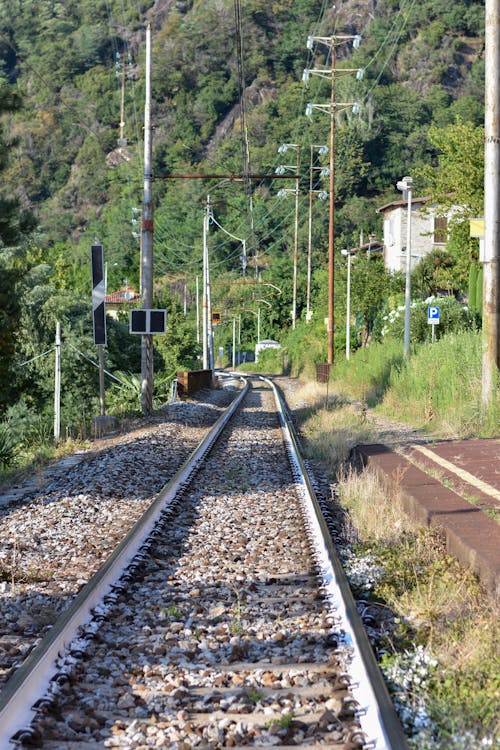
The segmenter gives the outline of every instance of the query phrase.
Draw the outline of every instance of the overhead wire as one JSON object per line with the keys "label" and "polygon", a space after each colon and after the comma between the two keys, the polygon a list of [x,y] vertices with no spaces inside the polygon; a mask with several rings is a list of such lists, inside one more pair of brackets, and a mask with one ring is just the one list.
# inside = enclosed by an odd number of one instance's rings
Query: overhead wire
{"label": "overhead wire", "polygon": [[[370,96],[378,84],[384,72],[405,29],[416,1],[417,0],[410,0],[406,14],[403,18],[401,25],[390,44],[389,51],[379,72],[373,84],[369,90],[365,95],[364,99],[367,100]],[[394,24],[393,24],[376,54],[374,55],[365,68],[372,64],[378,56],[378,52],[389,42],[389,36],[394,28]],[[403,11],[404,3],[402,3],[398,17]]]}
{"label": "overhead wire", "polygon": [[[296,141],[299,146],[304,146],[304,141],[303,130],[300,126],[298,117],[294,117],[295,125],[295,129],[291,139]],[[271,218],[273,212],[276,205],[274,203],[270,210],[267,210],[265,214],[261,215],[259,224],[254,226],[254,231],[257,235],[259,229],[259,225],[263,224],[267,219]],[[327,0],[323,0],[323,2],[317,19],[316,26],[319,26],[322,22],[328,4]],[[304,89],[302,89],[300,105],[300,112],[303,113],[305,108],[304,103]],[[256,189],[265,183],[262,179],[255,189]],[[308,57],[309,59],[312,53],[308,50]],[[319,86],[321,82],[317,81],[315,83]]]}

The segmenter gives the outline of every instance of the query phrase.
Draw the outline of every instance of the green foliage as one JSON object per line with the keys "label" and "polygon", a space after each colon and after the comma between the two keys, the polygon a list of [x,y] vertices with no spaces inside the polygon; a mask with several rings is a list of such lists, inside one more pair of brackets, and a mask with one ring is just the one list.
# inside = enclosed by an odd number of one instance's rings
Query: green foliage
{"label": "green foliage", "polygon": [[[261,304],[261,336],[284,340],[291,328],[292,262],[294,239],[294,201],[276,198],[282,181],[160,180],[164,173],[240,174],[247,146],[252,172],[272,175],[282,159],[276,152],[281,143],[295,143],[300,149],[299,251],[297,295],[298,327],[286,344],[291,367],[325,360],[327,299],[328,205],[314,201],[312,229],[312,322],[302,327],[306,303],[306,264],[310,144],[329,143],[329,120],[317,112],[311,120],[304,118],[305,93],[299,78],[304,65],[329,63],[320,44],[308,58],[303,45],[308,33],[331,34],[331,15],[318,0],[251,0],[242,11],[244,65],[237,59],[232,2],[174,4],[159,0],[153,36],[155,259],[155,289],[169,309],[169,332],[157,343],[155,367],[164,394],[177,369],[197,367],[200,350],[194,336],[194,281],[201,273],[203,200],[212,192],[215,219],[234,236],[247,239],[247,278],[270,282],[282,292],[218,284],[224,279],[238,280],[241,273],[241,246],[212,223],[209,233],[213,302],[226,315],[242,309],[242,341],[254,344],[256,304]],[[73,423],[87,421],[96,403],[96,369],[81,356],[95,357],[90,337],[90,289],[88,249],[96,236],[105,246],[110,292],[128,283],[139,287],[139,243],[142,190],[144,71],[144,15],[152,3],[123,4],[122,0],[84,0],[69,2],[11,0],[8,11],[0,6],[0,51],[5,79],[0,81],[0,160],[4,189],[0,197],[0,241],[20,251],[1,258],[0,307],[2,318],[0,382],[2,404],[14,403],[23,392],[30,407],[48,413],[52,396],[52,361],[39,355],[51,348],[56,319],[61,321],[67,339],[82,355],[67,347],[63,361],[66,418]],[[348,44],[337,51],[340,66],[366,68],[363,82],[350,75],[338,76],[336,91],[340,100],[364,102],[359,119],[348,110],[337,113],[335,127],[335,251],[358,244],[360,232],[380,234],[381,220],[375,209],[394,195],[394,181],[410,170],[423,189],[429,187],[444,210],[449,192],[456,191],[452,201],[480,214],[483,62],[481,56],[484,10],[476,0],[462,0],[452,8],[445,0],[400,8],[394,0],[380,0],[374,16],[361,16],[354,22],[364,41],[355,53]],[[368,339],[381,302],[401,292],[400,278],[387,279],[373,258],[370,266],[360,257],[353,266],[352,302],[362,342]],[[451,229],[447,250],[454,265],[421,269],[420,294],[427,296],[439,286],[466,292],[470,264],[478,253],[459,224]],[[138,344],[129,340],[125,323],[109,323],[108,367],[131,373],[138,372]],[[336,266],[335,351],[341,357],[345,344],[345,268]],[[329,102],[329,82],[315,78],[306,94],[311,101]],[[35,208],[40,225],[29,249],[20,244],[34,222],[19,206]],[[124,75],[124,131],[127,145],[118,149],[122,71]],[[180,278],[189,290],[189,312],[183,320]],[[12,378],[12,358],[18,363],[40,356]],[[245,123],[240,118],[241,85],[245,91]],[[229,325],[220,334],[224,347],[232,338]],[[15,302],[7,293],[16,288]]]}
{"label": "green foliage", "polygon": [[133,415],[140,413],[141,405],[141,379],[140,375],[117,371],[113,374],[120,382],[113,381],[111,388],[107,392],[107,406],[110,414]]}
{"label": "green foliage", "polygon": [[332,377],[335,384],[347,393],[351,393],[356,397],[371,406],[378,404],[382,400],[391,380],[393,372],[397,372],[403,365],[403,349],[402,340],[391,339],[383,344],[373,343],[368,347],[360,349],[354,353],[350,360],[337,360],[334,366]]}
{"label": "green foliage", "polygon": [[469,275],[468,300],[468,305],[470,309],[479,312],[477,304],[477,286],[478,268],[478,264],[474,263],[470,264]]}
{"label": "green foliage", "polygon": [[449,294],[455,287],[453,276],[453,271],[455,263],[452,257],[448,252],[437,249],[432,251],[421,260],[412,272],[411,285],[413,292],[417,294],[423,299],[436,295],[443,290],[447,290]]}
{"label": "green foliage", "polygon": [[436,203],[445,209],[458,207],[458,218],[477,216],[482,215],[483,209],[484,175],[484,127],[472,124],[457,117],[454,123],[442,128],[431,126],[427,135],[429,142],[437,154],[438,167],[428,165],[421,169],[419,175]]}
{"label": "green foliage", "polygon": [[364,328],[362,335],[362,344],[366,344],[378,312],[381,307],[391,294],[394,287],[395,278],[385,271],[383,259],[379,254],[370,256],[366,253],[360,253],[351,262],[351,309],[353,313],[361,316]]}
{"label": "green foliage", "polygon": [[0,465],[2,468],[6,468],[12,465],[14,461],[16,453],[17,443],[8,423],[3,421],[0,424]]}
{"label": "green foliage", "polygon": [[245,369],[252,371],[262,372],[270,374],[281,374],[283,371],[283,354],[282,350],[272,349],[267,349],[259,353],[259,360],[254,364],[245,364]]}
{"label": "green foliage", "polygon": [[[427,306],[438,304],[441,312],[439,325],[435,326],[435,339],[440,338],[450,333],[458,333],[464,331],[477,331],[480,326],[480,322],[476,312],[458,302],[454,297],[431,297],[424,301],[418,302],[412,302],[410,312],[410,340],[412,344],[428,342],[432,335],[431,327],[427,321]],[[402,304],[396,309],[386,310],[379,316],[374,334],[385,340],[391,338],[402,341],[404,334],[404,318],[405,308]]]}
{"label": "green foliage", "polygon": [[402,419],[419,424],[433,424],[446,425],[453,433],[461,435],[480,434],[495,434],[500,405],[497,400],[488,413],[484,415],[481,403],[481,332],[451,333],[432,344],[428,344],[418,349],[404,368],[392,375],[389,388],[383,407],[393,415],[396,409]]}

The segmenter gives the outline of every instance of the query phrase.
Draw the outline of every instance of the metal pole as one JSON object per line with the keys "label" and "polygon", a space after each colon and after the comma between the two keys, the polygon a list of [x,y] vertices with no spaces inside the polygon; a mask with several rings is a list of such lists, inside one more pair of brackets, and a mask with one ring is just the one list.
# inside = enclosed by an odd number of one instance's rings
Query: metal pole
{"label": "metal pole", "polygon": [[233,336],[232,343],[233,341],[232,352],[232,366],[234,370],[236,366],[236,319],[237,318],[233,317]]}
{"label": "metal pole", "polygon": [[246,240],[242,238],[242,275],[245,276],[246,274],[247,261]]}
{"label": "metal pole", "polygon": [[[206,248],[206,282],[207,308],[206,312],[207,318],[207,327],[208,339],[207,343],[208,355],[208,369],[213,370],[214,368],[214,356],[213,337],[212,314],[211,298],[210,273],[208,247],[208,241],[207,239]],[[210,204],[210,199],[208,195],[207,200],[207,238],[208,236],[208,231],[211,207]]]}
{"label": "metal pole", "polygon": [[238,327],[238,366],[241,362],[241,314],[239,314]]}
{"label": "metal pole", "polygon": [[260,342],[260,325],[261,319],[260,315],[261,315],[260,311],[260,307],[258,308],[257,317],[257,342]]}
{"label": "metal pole", "polygon": [[483,315],[482,338],[482,402],[485,409],[492,403],[499,384],[500,360],[500,192],[499,187],[500,165],[500,17],[500,0],[486,0],[485,37],[485,165],[484,191],[485,227],[483,273]]}
{"label": "metal pole", "polygon": [[124,117],[125,93],[125,66],[123,63],[121,74],[121,94],[120,117],[120,121],[119,138],[118,145],[121,147],[126,145],[126,141],[124,139],[124,124],[125,126]]}
{"label": "metal pole", "polygon": [[104,347],[101,343],[98,347],[99,380],[100,404],[100,415],[103,416],[106,414],[105,399],[105,381],[104,377],[105,371],[105,358]]}
{"label": "metal pole", "polygon": [[294,236],[293,272],[293,293],[292,316],[292,327],[294,330],[296,326],[297,308],[297,277],[298,255],[298,222],[299,200],[299,187],[300,149],[299,144],[296,148],[297,153],[296,166],[296,172],[297,176],[295,190],[295,213]]}
{"label": "metal pole", "polygon": [[328,319],[327,323],[328,339],[328,364],[333,364],[334,360],[334,240],[335,234],[334,223],[335,219],[334,204],[335,197],[334,192],[334,144],[335,90],[335,55],[334,40],[332,37],[331,44],[331,90],[330,113],[330,164],[329,187],[329,240],[328,263]]}
{"label": "metal pole", "polygon": [[57,445],[60,439],[60,400],[61,378],[61,349],[60,326],[60,322],[56,322],[55,351],[55,376],[54,399],[54,440]]}
{"label": "metal pole", "polygon": [[310,162],[309,185],[309,210],[308,233],[308,244],[307,267],[307,282],[306,305],[306,321],[309,322],[311,317],[310,308],[311,275],[311,263],[312,241],[312,225],[313,181],[313,144],[310,147]]}
{"label": "metal pole", "polygon": [[350,358],[350,296],[351,274],[351,254],[348,250],[347,261],[348,261],[347,272],[347,299],[346,322],[346,359],[349,360]]}
{"label": "metal pole", "polygon": [[208,342],[208,245],[207,241],[208,229],[209,201],[209,197],[207,197],[207,203],[203,221],[203,290],[202,294],[203,298],[203,356],[203,369],[205,370],[209,369]]}
{"label": "metal pole", "polygon": [[408,182],[407,189],[408,210],[407,215],[407,256],[405,286],[405,309],[404,332],[404,357],[407,358],[409,354],[410,342],[410,320],[411,298],[411,221],[412,199],[412,189],[411,182]]}
{"label": "metal pole", "polygon": [[199,297],[199,278],[200,277],[196,276],[196,323],[197,339],[197,343],[200,344],[200,320]]}
{"label": "metal pole", "polygon": [[[151,309],[153,298],[153,227],[152,172],[151,173],[152,157],[151,98],[151,28],[149,24],[146,33],[146,83],[145,106],[144,143],[144,196],[142,214],[141,239],[141,282],[142,304],[145,309]],[[141,340],[141,398],[142,414],[147,415],[152,412],[153,404],[153,343],[151,334],[144,334]]]}

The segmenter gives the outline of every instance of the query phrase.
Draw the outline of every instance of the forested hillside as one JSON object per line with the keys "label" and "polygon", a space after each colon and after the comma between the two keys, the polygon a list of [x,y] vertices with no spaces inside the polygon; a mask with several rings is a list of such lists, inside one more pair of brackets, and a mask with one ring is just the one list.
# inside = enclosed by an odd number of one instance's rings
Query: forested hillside
{"label": "forested hillside", "polygon": [[[440,201],[457,189],[473,215],[481,212],[481,150],[461,147],[481,142],[484,89],[484,8],[478,0],[347,0],[332,6],[318,0],[179,1],[167,0],[2,0],[0,7],[1,111],[0,186],[0,300],[2,320],[0,384],[2,408],[24,415],[51,411],[53,360],[41,354],[51,349],[57,320],[61,321],[65,340],[63,374],[65,424],[76,426],[95,411],[97,373],[85,356],[96,359],[92,341],[89,247],[96,237],[104,245],[110,291],[139,283],[139,239],[142,196],[145,27],[150,22],[153,41],[153,85],[155,240],[155,289],[159,302],[169,310],[169,334],[157,342],[157,372],[168,381],[178,367],[194,367],[198,356],[194,305],[196,276],[200,276],[204,203],[210,193],[215,221],[209,227],[214,306],[241,313],[243,343],[256,343],[256,306],[262,307],[261,337],[280,337],[290,326],[294,232],[294,181],[261,178],[223,181],[227,175],[273,175],[280,164],[295,171],[300,157],[298,321],[305,316],[310,158],[316,167],[329,165],[317,148],[329,140],[329,117],[318,109],[306,118],[306,105],[329,103],[330,78],[312,75],[308,84],[301,81],[304,68],[329,69],[328,47],[319,43],[307,50],[307,37],[362,36],[357,50],[350,39],[336,46],[336,65],[355,72],[336,76],[336,101],[360,103],[357,115],[350,106],[335,113],[335,251],[358,244],[360,233],[381,235],[377,208],[396,197],[395,184],[406,173],[414,176],[416,190],[432,192]],[[313,196],[311,322],[322,333],[327,290],[328,205]],[[110,322],[107,367],[112,371],[139,371],[139,342],[128,335],[127,324]],[[463,292],[475,251],[461,227],[451,238],[453,289]],[[379,263],[372,266],[366,280],[375,280],[368,318],[402,287],[398,278],[387,280]],[[345,270],[338,266],[335,316],[341,329],[345,312]],[[243,275],[280,287],[221,286],[221,280],[241,280]],[[314,190],[328,189],[328,180],[314,170]],[[214,174],[211,180],[167,178],[171,175]],[[231,340],[230,326],[219,331],[220,345]],[[242,243],[237,238],[246,239],[247,266],[242,261]],[[285,154],[277,151],[284,143],[292,145]]]}

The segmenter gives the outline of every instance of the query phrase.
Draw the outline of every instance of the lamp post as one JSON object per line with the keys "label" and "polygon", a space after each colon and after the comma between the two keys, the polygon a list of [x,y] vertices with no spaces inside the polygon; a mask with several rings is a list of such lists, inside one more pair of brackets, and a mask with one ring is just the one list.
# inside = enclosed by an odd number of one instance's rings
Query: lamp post
{"label": "lamp post", "polygon": [[[260,341],[260,335],[261,315],[261,311],[260,304],[257,310],[257,343],[261,342]],[[272,306],[267,300],[259,298],[260,299],[254,299],[255,302],[266,304],[269,309],[273,307]]]}
{"label": "lamp post", "polygon": [[296,164],[292,166],[290,165],[280,165],[275,170],[277,174],[282,174],[288,169],[295,170],[296,180],[295,190],[291,190],[282,189],[277,193],[281,197],[292,191],[295,195],[295,210],[294,233],[293,273],[293,289],[292,312],[292,328],[295,329],[296,325],[297,295],[297,277],[298,255],[298,218],[299,196],[299,183],[300,175],[299,171],[300,165],[300,149],[298,144],[285,143],[281,145],[278,150],[279,153],[285,153],[290,148],[296,149]]}
{"label": "lamp post", "polygon": [[405,309],[404,332],[404,357],[407,358],[409,354],[410,340],[410,319],[411,297],[411,217],[412,195],[412,178],[406,175],[402,180],[397,182],[396,188],[403,192],[403,199],[406,199],[408,207],[407,218],[406,274],[405,287]]}
{"label": "lamp post", "polygon": [[324,145],[316,145],[310,144],[310,151],[309,188],[309,210],[308,233],[307,277],[306,310],[306,323],[311,320],[310,298],[311,292],[311,274],[312,270],[311,265],[312,243],[312,215],[313,193],[317,193],[319,198],[323,200],[328,199],[328,193],[324,190],[313,191],[313,175],[315,170],[319,170],[322,177],[329,176],[330,172],[329,168],[321,167],[314,167],[312,163],[315,149],[319,155],[324,155],[328,153],[328,146]]}
{"label": "lamp post", "polygon": [[347,257],[347,295],[346,318],[346,360],[350,360],[350,297],[351,275],[351,257],[353,254],[353,252],[346,249],[342,249],[341,254]]}

